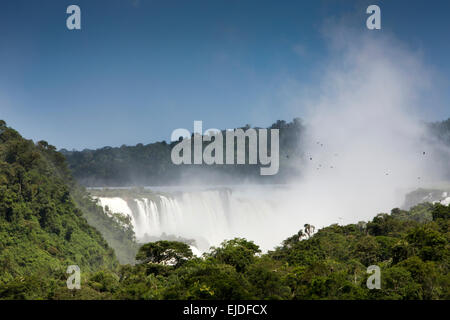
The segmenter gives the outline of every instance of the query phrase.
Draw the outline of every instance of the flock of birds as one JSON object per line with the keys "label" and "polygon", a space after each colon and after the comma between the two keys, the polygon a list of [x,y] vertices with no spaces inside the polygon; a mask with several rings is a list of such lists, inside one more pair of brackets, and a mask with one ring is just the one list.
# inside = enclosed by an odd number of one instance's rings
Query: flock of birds
{"label": "flock of birds", "polygon": [[[321,170],[319,169],[323,168],[322,164],[318,164],[318,167],[316,167],[316,170]],[[319,146],[322,147],[324,146],[323,143],[319,142],[316,142],[317,145],[321,145]],[[310,161],[314,161],[313,160],[312,154],[309,158]],[[330,169],[334,169],[335,167],[332,165],[329,166]],[[425,157],[426,153],[424,150],[422,153],[423,157],[424,155]],[[385,175],[388,176],[389,176],[389,172],[385,172]],[[421,177],[419,176],[418,175],[417,180],[421,180]],[[334,156],[336,157],[339,155],[336,153],[334,153]],[[286,158],[289,158],[289,155],[286,155]]]}
{"label": "flock of birds", "polygon": [[[322,168],[322,164],[318,164],[318,168],[317,166],[316,170],[320,170]],[[316,142],[317,145],[321,145],[319,146],[322,147],[324,146],[323,143],[319,142]],[[331,169],[334,169],[334,166],[332,165],[331,164],[329,168]],[[309,158],[310,162],[311,160],[312,162],[313,158],[311,155]],[[334,156],[336,157],[339,155],[336,153],[334,153]]]}
{"label": "flock of birds", "polygon": [[[327,167],[321,163],[320,163],[316,166],[316,170],[318,170],[325,169]],[[307,156],[309,157],[309,160],[310,162],[314,163],[313,155],[311,154]],[[317,141],[316,144],[317,145],[323,148],[324,146],[323,142]],[[421,176],[417,176],[417,180],[419,184],[420,183],[422,182],[422,178]],[[426,151],[422,151],[421,154],[422,157],[424,157],[428,154],[427,153]],[[390,173],[387,169],[384,173],[385,176],[390,176]],[[343,224],[344,220],[342,217],[338,217],[338,220],[339,218],[341,224]],[[330,169],[334,169],[337,167],[334,165],[330,165],[329,167]],[[337,153],[333,153],[334,157],[338,157],[340,155]],[[289,155],[286,155],[286,158],[289,158]]]}
{"label": "flock of birds", "polygon": [[[320,170],[321,169],[325,167],[321,165],[323,164],[318,164],[318,167],[317,165],[316,170]],[[322,147],[324,146],[324,144],[320,142],[316,142],[317,145],[321,145],[319,146]],[[343,220],[345,220],[341,217],[338,217],[338,220],[339,218],[341,224],[343,224]],[[311,154],[309,157],[309,161],[313,161],[313,157]],[[422,151],[422,156],[425,156],[426,154],[426,152],[424,151]],[[332,165],[329,166],[330,169],[334,169],[335,167]],[[385,172],[385,176],[389,176],[389,172]],[[420,182],[421,178],[422,177],[418,176],[417,178]],[[334,156],[337,157],[338,155],[338,153],[334,153]]]}

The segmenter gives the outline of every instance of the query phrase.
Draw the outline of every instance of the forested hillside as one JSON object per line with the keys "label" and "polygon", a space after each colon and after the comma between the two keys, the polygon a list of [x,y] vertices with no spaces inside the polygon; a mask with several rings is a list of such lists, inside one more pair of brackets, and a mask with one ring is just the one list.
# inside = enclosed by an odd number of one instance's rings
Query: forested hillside
{"label": "forested hillside", "polygon": [[[220,247],[214,248],[202,258],[195,258],[187,244],[171,241],[161,241],[149,243],[141,247],[137,255],[138,263],[134,266],[124,265],[116,272],[104,271],[86,275],[81,289],[72,294],[60,294],[55,298],[138,299],[376,299],[400,300],[421,299],[450,299],[450,274],[449,227],[450,207],[439,204],[427,204],[418,205],[409,211],[395,209],[389,214],[380,214],[370,221],[342,226],[336,224],[314,232],[314,226],[306,225],[296,234],[284,241],[281,246],[266,254],[261,254],[259,247],[251,241],[239,238],[224,241]],[[381,289],[368,289],[366,283],[369,276],[366,268],[371,265],[378,265],[381,271]]]}
{"label": "forested hillside", "polygon": [[[0,121],[0,296],[6,297],[45,298],[45,293],[39,290],[45,290],[66,277],[65,271],[69,265],[78,265],[82,272],[91,272],[103,269],[113,270],[119,265],[113,250],[98,231],[87,222],[96,226],[108,236],[111,244],[116,244],[120,252],[120,246],[134,246],[133,233],[124,223],[120,223],[104,214],[102,209],[92,202],[86,192],[75,184],[66,165],[64,156],[43,140],[35,144],[30,140],[23,139],[18,132],[6,126],[5,121]],[[126,248],[127,255],[134,255],[133,251]],[[134,261],[132,257],[125,256],[123,260]]]}
{"label": "forested hillside", "polygon": [[[107,216],[73,180],[62,155],[44,141],[36,143],[24,139],[2,121],[0,125],[0,298],[7,299],[450,299],[450,207],[440,204],[423,203],[408,210],[393,209],[390,214],[379,214],[370,221],[346,225],[335,224],[317,231],[313,226],[306,224],[295,234],[272,251],[262,255],[258,246],[250,240],[238,238],[224,241],[220,247],[214,248],[201,258],[194,257],[188,245],[174,241],[159,241],[146,244],[137,249],[127,218]],[[79,265],[82,273],[81,290],[70,290],[66,287],[67,265]],[[366,287],[367,269],[372,264],[381,268],[381,288],[370,290]],[[119,265],[113,250],[99,231],[122,253],[122,262],[133,262],[136,251],[136,264]],[[89,224],[95,225],[98,231]]]}
{"label": "forested hillside", "polygon": [[[299,117],[290,122],[279,120],[269,128],[280,129],[280,166],[279,173],[274,176],[260,176],[259,165],[186,165],[178,166],[171,163],[171,150],[176,143],[158,142],[145,145],[141,144],[134,146],[109,147],[93,150],[74,151],[60,150],[66,157],[75,179],[82,184],[88,186],[129,186],[182,184],[186,181],[192,183],[197,181],[203,184],[221,184],[246,182],[259,183],[284,183],[293,176],[301,174],[298,164],[301,159],[305,157],[305,151],[301,148],[305,138],[305,127]],[[450,119],[445,121],[428,124],[430,134],[437,142],[450,147]],[[249,124],[241,129],[249,129]],[[447,174],[450,178],[450,168]],[[446,153],[443,158],[449,157]]]}
{"label": "forested hillside", "polygon": [[[280,160],[280,168],[277,175],[260,177],[260,165],[174,165],[171,160],[171,151],[176,142],[169,143],[165,141],[147,144],[148,145],[138,144],[134,146],[123,146],[119,148],[107,147],[95,150],[72,151],[60,150],[66,157],[75,179],[86,186],[129,186],[182,184],[188,177],[190,182],[199,181],[199,177],[203,178],[200,182],[204,184],[219,182],[223,184],[242,181],[280,183],[296,172],[296,168],[291,162],[301,156],[301,141],[304,128],[301,119],[297,118],[290,122],[279,120],[269,128],[274,129],[279,129]],[[241,128],[245,130],[251,127],[248,125]]]}

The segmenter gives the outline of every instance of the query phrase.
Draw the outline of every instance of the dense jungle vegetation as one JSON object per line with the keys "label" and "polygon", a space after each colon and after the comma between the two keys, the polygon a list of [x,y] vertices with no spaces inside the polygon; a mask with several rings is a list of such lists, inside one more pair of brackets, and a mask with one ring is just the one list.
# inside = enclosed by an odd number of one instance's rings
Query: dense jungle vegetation
{"label": "dense jungle vegetation", "polygon": [[[164,141],[144,145],[140,143],[135,146],[105,147],[95,150],[69,151],[64,149],[60,150],[66,157],[74,178],[80,183],[86,186],[112,187],[117,186],[140,186],[182,184],[186,181],[193,183],[198,182],[202,184],[217,184],[218,180],[221,184],[246,182],[255,183],[286,183],[290,177],[301,174],[298,167],[299,160],[309,158],[302,148],[307,137],[304,123],[299,117],[290,122],[278,120],[267,129],[279,129],[280,167],[278,174],[271,176],[261,176],[259,170],[260,165],[188,165],[176,166],[171,161],[171,151],[176,142],[168,143]],[[450,146],[450,119],[443,121],[426,124],[431,137],[439,144]],[[251,125],[247,125],[239,129],[248,130]],[[450,167],[445,178],[450,179]],[[203,177],[202,181],[197,180],[199,176]],[[430,143],[426,139],[423,144]]]}
{"label": "dense jungle vegetation", "polygon": [[[219,181],[223,184],[241,181],[264,183],[278,183],[297,173],[297,168],[291,161],[302,156],[300,147],[304,130],[304,126],[300,118],[296,118],[291,122],[279,120],[268,128],[271,129],[279,129],[280,169],[275,176],[260,176],[260,165],[181,165],[174,165],[171,160],[171,151],[176,142],[168,143],[164,141],[145,145],[141,143],[134,146],[122,146],[117,148],[109,147],[93,150],[74,151],[60,150],[66,157],[74,176],[77,181],[86,186],[139,186],[180,184],[187,179],[192,183],[197,181],[202,184],[215,183]],[[250,128],[250,124],[238,129],[246,130]],[[248,145],[246,151],[246,163],[248,163]],[[201,181],[197,179],[200,175],[204,178]],[[267,147],[270,151],[270,139]],[[225,152],[225,138],[224,139],[224,156]],[[204,142],[205,147],[209,142]],[[225,131],[221,133],[225,136]]]}
{"label": "dense jungle vegetation", "polygon": [[[83,188],[77,186],[70,174],[63,155],[57,152],[54,147],[42,140],[35,144],[31,141],[23,139],[17,131],[7,127],[5,122],[1,120],[0,125],[0,296],[36,298],[46,296],[39,290],[45,290],[63,277],[69,265],[78,265],[85,272],[95,271],[103,268],[112,270],[118,266],[117,253],[123,262],[133,261],[137,247],[134,241],[134,234],[126,222],[107,216],[102,209],[93,202]],[[39,279],[45,279],[45,285],[36,287],[30,291],[26,289]],[[116,248],[116,253],[111,246]]]}
{"label": "dense jungle vegetation", "polygon": [[[312,234],[308,225],[297,234],[285,240],[281,246],[266,254],[261,254],[257,245],[244,239],[227,240],[202,258],[193,257],[188,245],[179,242],[163,241],[149,243],[141,247],[137,255],[138,264],[122,266],[115,271],[105,270],[87,275],[81,290],[66,294],[63,298],[130,299],[450,299],[449,252],[449,225],[450,207],[441,205],[422,204],[408,211],[395,209],[389,214],[381,214],[368,222],[343,226],[333,225]],[[368,290],[366,283],[368,276],[367,267],[374,264],[381,268],[381,289]]]}
{"label": "dense jungle vegetation", "polygon": [[[423,203],[408,210],[394,209],[389,213],[379,214],[370,221],[346,225],[332,225],[314,232],[314,226],[306,225],[272,251],[262,254],[258,246],[251,241],[237,238],[226,241],[200,258],[194,257],[188,245],[175,241],[160,241],[148,243],[137,248],[129,221],[120,216],[108,216],[73,179],[62,155],[44,141],[35,143],[22,137],[2,121],[0,125],[0,298],[5,299],[450,299],[450,274],[449,225],[450,207],[439,204]],[[74,264],[81,266],[81,290],[70,290],[66,287],[67,267]],[[381,267],[381,289],[369,290],[366,285],[367,269],[371,264]]]}

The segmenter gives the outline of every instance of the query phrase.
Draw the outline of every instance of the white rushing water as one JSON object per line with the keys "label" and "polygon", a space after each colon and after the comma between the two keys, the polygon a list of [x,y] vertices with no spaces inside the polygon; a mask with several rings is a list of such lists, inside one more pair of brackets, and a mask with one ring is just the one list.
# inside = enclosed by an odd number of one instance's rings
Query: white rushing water
{"label": "white rushing water", "polygon": [[[264,188],[258,192],[241,189],[237,192],[224,188],[208,190],[198,190],[186,192],[176,192],[160,194],[156,193],[151,197],[141,198],[98,197],[99,204],[108,208],[110,212],[123,214],[130,216],[138,242],[150,237],[173,236],[196,240],[196,248],[204,252],[211,246],[217,246],[224,240],[236,237],[243,237],[254,241],[264,249],[271,249],[278,244],[287,236],[298,231],[301,226],[297,224],[291,228],[284,226],[284,232],[279,233],[281,226],[273,222],[280,213],[280,198],[275,195],[279,190]],[[283,234],[282,238],[273,235],[274,233]]]}
{"label": "white rushing water", "polygon": [[[218,246],[222,241],[238,237],[242,237],[255,242],[264,251],[273,249],[288,237],[298,232],[306,223],[314,225],[316,230],[334,223],[341,224],[355,223],[372,219],[377,213],[386,212],[400,205],[404,198],[400,196],[398,201],[393,200],[383,208],[375,201],[372,205],[374,193],[365,193],[360,199],[331,188],[325,189],[313,189],[314,185],[309,184],[307,188],[293,187],[283,187],[275,185],[262,186],[203,189],[180,189],[153,191],[152,196],[127,198],[111,197],[99,197],[98,201],[105,209],[106,205],[111,212],[124,214],[130,217],[138,242],[154,241],[157,239],[179,237],[195,241],[195,248],[204,253],[212,246]],[[448,206],[450,197],[443,193],[440,202]]]}

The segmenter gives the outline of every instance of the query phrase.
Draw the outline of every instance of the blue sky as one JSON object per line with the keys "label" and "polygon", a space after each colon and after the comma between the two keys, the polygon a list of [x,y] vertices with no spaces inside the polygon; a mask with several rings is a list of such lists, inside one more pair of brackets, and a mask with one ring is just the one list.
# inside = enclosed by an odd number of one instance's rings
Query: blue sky
{"label": "blue sky", "polygon": [[[439,85],[425,112],[427,120],[442,120],[450,117],[450,38],[449,1],[337,1],[249,1],[156,1],[134,0],[86,1],[76,0],[40,1],[2,0],[0,4],[0,117],[26,137],[35,140],[46,140],[59,148],[76,149],[116,146],[167,140],[175,128],[192,128],[194,120],[203,120],[205,128],[231,128],[249,123],[256,126],[267,126],[278,119],[290,120],[296,116],[303,116],[301,106],[294,111],[285,107],[281,93],[288,81],[310,86],[318,81],[318,72],[332,54],[323,35],[331,20],[341,21],[363,35],[379,32],[391,35],[412,51],[419,52],[425,64],[438,71]],[[382,12],[382,31],[370,31],[365,28],[366,9],[369,4],[379,4]],[[80,5],[82,14],[82,31],[69,31],[66,27],[66,8],[71,4]]]}

